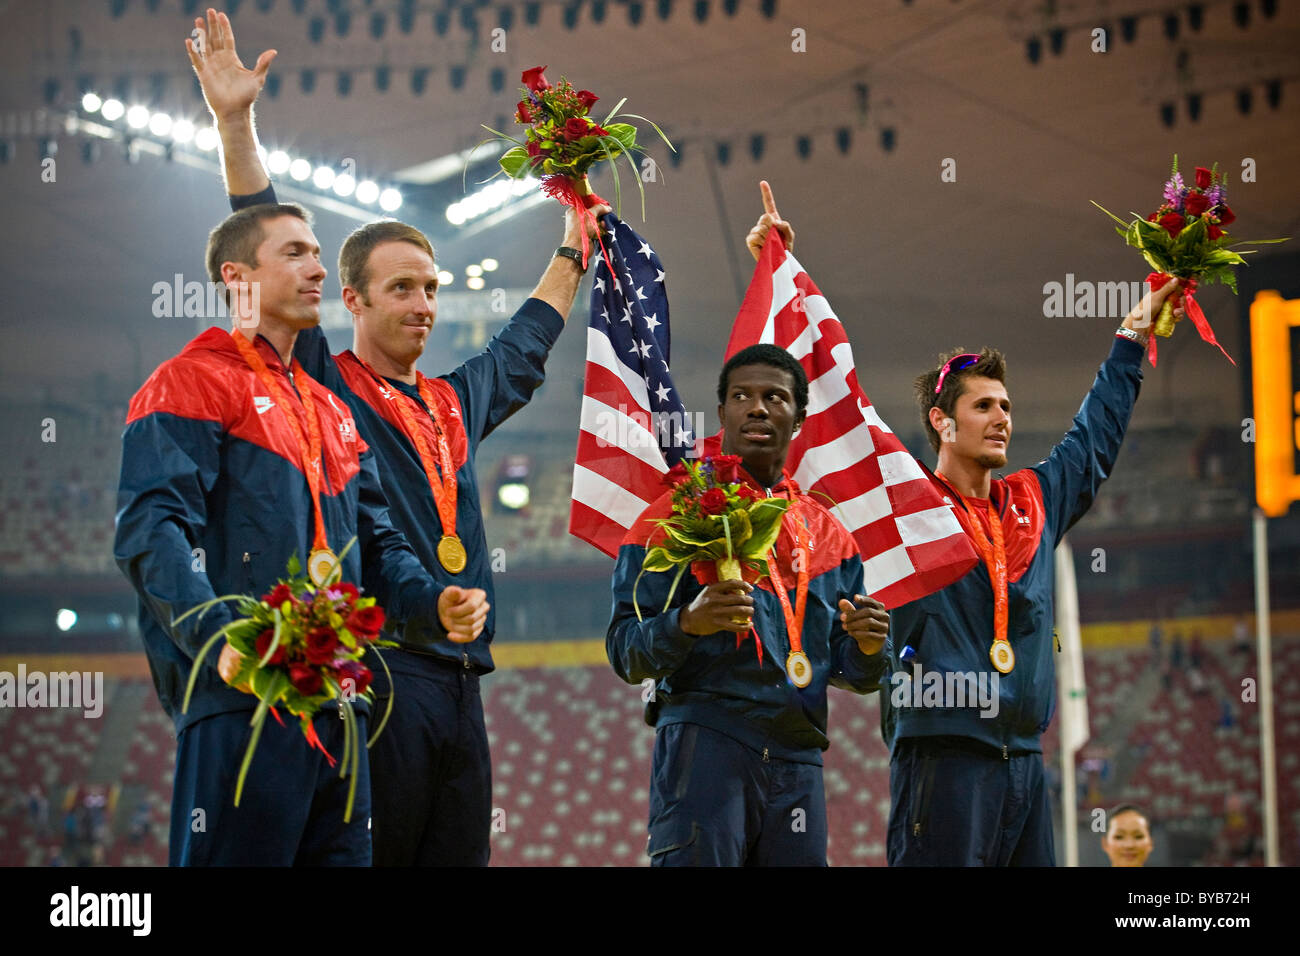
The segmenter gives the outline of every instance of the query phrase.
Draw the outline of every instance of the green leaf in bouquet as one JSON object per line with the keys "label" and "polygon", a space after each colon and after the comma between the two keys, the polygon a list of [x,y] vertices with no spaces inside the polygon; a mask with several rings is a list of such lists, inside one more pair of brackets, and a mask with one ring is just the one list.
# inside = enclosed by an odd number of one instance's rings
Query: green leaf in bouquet
{"label": "green leaf in bouquet", "polygon": [[742,554],[745,546],[753,535],[752,524],[748,509],[737,509],[727,514],[730,524],[731,537],[733,548],[733,554]]}
{"label": "green leaf in bouquet", "polygon": [[658,546],[647,551],[642,567],[646,572],[661,572],[670,570],[675,564],[664,547]]}
{"label": "green leaf in bouquet", "polygon": [[1121,236],[1126,236],[1130,224],[1130,220],[1125,220],[1115,215],[1095,201],[1090,200],[1091,204],[1093,205],[1117,223],[1120,228],[1119,231]]}
{"label": "green leaf in bouquet", "polygon": [[717,537],[709,523],[702,522],[688,521],[681,518],[669,518],[656,522],[672,541],[688,546],[705,547]]}
{"label": "green leaf in bouquet", "polygon": [[498,160],[499,165],[506,175],[513,179],[521,179],[526,175],[530,159],[526,149],[519,147],[513,147],[505,152]]}
{"label": "green leaf in bouquet", "polygon": [[219,641],[224,640],[231,629],[239,625],[242,621],[232,621],[217,631],[203,644],[195,658],[187,684],[182,706],[182,713],[187,712],[190,701],[200,667],[209,650]]}
{"label": "green leaf in bouquet", "polygon": [[677,572],[669,589],[664,608],[664,612],[668,612],[674,594],[679,583],[684,573],[690,565],[684,562],[678,566]]}
{"label": "green leaf in bouquet", "polygon": [[637,131],[634,126],[624,123],[614,123],[605,128],[610,137],[616,140],[624,150],[630,150],[636,147],[636,139]]}
{"label": "green leaf in bouquet", "polygon": [[295,549],[291,555],[286,565],[288,573],[292,577],[298,577],[304,572],[299,558]]}
{"label": "green leaf in bouquet", "polygon": [[369,749],[382,733],[392,713],[395,695],[395,691],[391,677],[391,673],[384,657],[376,648],[373,654],[379,661],[385,671],[388,681],[389,693],[385,710],[383,717],[366,743]]}
{"label": "green leaf in bouquet", "polygon": [[752,529],[751,536],[742,549],[742,556],[748,558],[758,558],[766,554],[771,548],[779,535],[782,518],[789,504],[788,500],[783,498],[765,498],[748,510]]}
{"label": "green leaf in bouquet", "polygon": [[290,682],[287,675],[280,671],[275,671],[266,692],[261,698],[250,723],[253,729],[238,775],[234,803],[238,808],[244,783],[266,718],[270,707],[274,705]]}
{"label": "green leaf in bouquet", "polygon": [[650,124],[659,136],[672,151],[676,152],[675,148],[669,139],[664,133],[660,127],[651,120],[638,114],[623,114],[630,117],[642,120]]}
{"label": "green leaf in bouquet", "polygon": [[757,571],[760,577],[770,577],[770,567],[768,562],[765,558],[759,557],[745,559],[745,564]]}
{"label": "green leaf in bouquet", "polygon": [[725,558],[729,559],[733,558],[734,550],[732,535],[728,516],[725,513],[720,516],[723,525],[726,544]]}
{"label": "green leaf in bouquet", "polygon": [[613,108],[606,117],[604,121],[599,124],[603,127],[608,129],[611,120],[617,115],[619,110],[626,102],[627,97],[623,97]]}

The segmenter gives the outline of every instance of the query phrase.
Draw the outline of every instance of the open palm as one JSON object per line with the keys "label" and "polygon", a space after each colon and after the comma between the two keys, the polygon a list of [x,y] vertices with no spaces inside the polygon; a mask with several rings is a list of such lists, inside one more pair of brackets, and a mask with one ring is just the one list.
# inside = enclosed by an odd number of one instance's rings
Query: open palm
{"label": "open palm", "polygon": [[258,97],[271,63],[277,54],[276,50],[267,50],[260,55],[253,70],[245,68],[236,51],[234,38],[229,19],[224,13],[218,13],[210,8],[207,12],[207,23],[196,17],[195,26],[199,36],[199,44],[187,38],[185,42],[189,57],[199,79],[207,105],[216,118],[237,114],[248,110]]}

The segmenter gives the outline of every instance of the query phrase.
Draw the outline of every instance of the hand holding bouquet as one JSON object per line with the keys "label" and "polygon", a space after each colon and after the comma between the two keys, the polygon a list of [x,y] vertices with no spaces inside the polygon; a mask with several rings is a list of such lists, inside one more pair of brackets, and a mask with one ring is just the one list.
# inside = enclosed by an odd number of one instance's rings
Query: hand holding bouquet
{"label": "hand holding bouquet", "polygon": [[[1119,225],[1116,231],[1128,244],[1140,250],[1153,271],[1145,282],[1154,290],[1176,278],[1180,280],[1179,288],[1165,300],[1154,328],[1155,336],[1170,337],[1175,324],[1174,309],[1181,303],[1204,341],[1216,346],[1233,362],[1216,339],[1205,316],[1193,296],[1198,286],[1222,281],[1236,293],[1235,267],[1246,263],[1242,254],[1230,250],[1232,246],[1282,242],[1287,239],[1255,240],[1233,240],[1224,227],[1234,222],[1236,217],[1226,202],[1226,174],[1219,174],[1217,164],[1212,168],[1196,167],[1193,183],[1184,183],[1175,155],[1170,179],[1165,184],[1161,207],[1144,219],[1136,214],[1129,223],[1093,202]],[[1154,336],[1149,343],[1149,356],[1155,366],[1157,348]]]}
{"label": "hand holding bouquet", "polygon": [[[308,744],[322,752],[332,768],[337,761],[326,751],[311,722],[324,704],[336,699],[345,730],[340,778],[350,771],[352,778],[344,820],[351,821],[360,751],[360,737],[352,704],[358,697],[373,700],[369,688],[373,674],[361,660],[369,647],[397,646],[378,637],[386,616],[373,598],[361,597],[355,584],[339,581],[318,587],[307,577],[295,555],[287,565],[288,576],[260,598],[244,595],[230,595],[214,599],[188,611],[176,622],[224,601],[234,601],[241,616],[222,627],[205,643],[195,658],[182,709],[187,711],[200,666],[210,649],[223,639],[238,653],[236,670],[221,675],[233,687],[253,694],[260,700],[250,724],[254,728],[239,772],[234,803],[238,807],[246,776],[268,713],[282,722],[275,708],[280,705],[297,718]],[[374,743],[388,718],[387,712],[366,745]]]}
{"label": "hand holding bouquet", "polygon": [[655,522],[665,535],[662,543],[647,550],[641,573],[677,570],[663,610],[668,609],[683,572],[695,561],[713,562],[719,581],[740,581],[748,571],[752,582],[770,573],[766,556],[777,539],[789,501],[785,498],[763,497],[739,479],[740,457],[731,455],[720,455],[698,461],[683,461],[670,470],[664,479],[673,484],[671,516]]}

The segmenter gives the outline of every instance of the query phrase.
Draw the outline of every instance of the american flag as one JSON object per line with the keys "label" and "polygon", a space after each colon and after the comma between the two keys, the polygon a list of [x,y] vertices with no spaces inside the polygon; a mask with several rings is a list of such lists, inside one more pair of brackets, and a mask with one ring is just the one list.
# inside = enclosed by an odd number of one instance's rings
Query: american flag
{"label": "american flag", "polygon": [[733,328],[726,354],[728,358],[746,346],[768,342],[786,349],[802,363],[810,383],[806,422],[792,441],[785,467],[801,488],[822,494],[836,504],[831,509],[854,537],[864,560],[866,591],[890,609],[925,596],[958,579],[978,560],[959,522],[916,461],[874,409],[857,380],[851,348],[843,328],[824,297],[775,232],[771,232]]}
{"label": "american flag", "polygon": [[582,406],[571,503],[570,532],[614,557],[625,535],[646,508],[666,490],[661,477],[695,446],[690,422],[670,377],[668,306],[664,271],[659,257],[644,239],[610,213],[603,218],[611,233],[604,239],[615,274],[596,249]]}

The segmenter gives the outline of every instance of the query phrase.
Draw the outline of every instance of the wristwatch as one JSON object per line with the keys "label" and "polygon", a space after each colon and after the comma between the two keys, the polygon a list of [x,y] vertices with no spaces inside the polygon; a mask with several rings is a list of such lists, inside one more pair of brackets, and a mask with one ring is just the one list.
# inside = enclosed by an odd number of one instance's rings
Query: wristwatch
{"label": "wristwatch", "polygon": [[1121,326],[1116,332],[1117,336],[1123,337],[1143,346],[1147,345],[1149,337],[1149,333],[1144,335],[1132,329],[1129,329]]}
{"label": "wristwatch", "polygon": [[585,272],[586,268],[583,264],[583,256],[580,250],[566,246],[559,246],[552,257],[563,257],[571,259],[577,264],[580,269]]}

